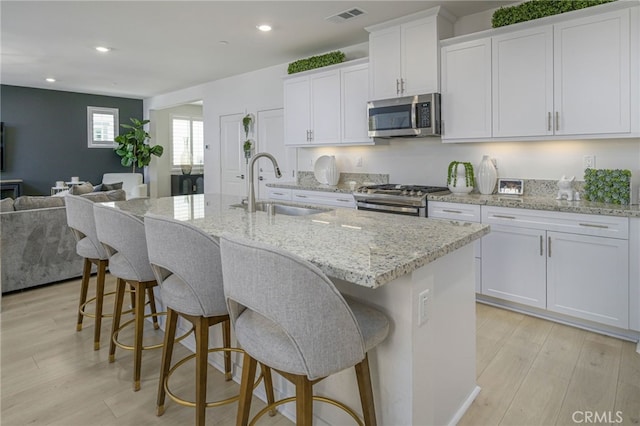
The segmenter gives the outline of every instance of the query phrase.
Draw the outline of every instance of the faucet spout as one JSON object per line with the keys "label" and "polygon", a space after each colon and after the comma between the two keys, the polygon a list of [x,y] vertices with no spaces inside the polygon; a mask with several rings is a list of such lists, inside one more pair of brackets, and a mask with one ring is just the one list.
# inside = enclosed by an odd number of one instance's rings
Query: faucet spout
{"label": "faucet spout", "polygon": [[248,165],[248,178],[249,190],[247,208],[248,212],[252,213],[256,211],[255,199],[254,174],[254,166],[257,160],[262,157],[267,158],[272,162],[274,169],[276,178],[281,178],[282,176],[278,163],[274,156],[266,152],[262,152],[256,154],[250,158]]}

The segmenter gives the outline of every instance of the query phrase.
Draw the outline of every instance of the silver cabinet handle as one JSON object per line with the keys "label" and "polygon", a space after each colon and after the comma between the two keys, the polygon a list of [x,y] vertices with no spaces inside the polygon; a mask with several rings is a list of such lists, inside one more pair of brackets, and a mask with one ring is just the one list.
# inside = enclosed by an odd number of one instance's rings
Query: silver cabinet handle
{"label": "silver cabinet handle", "polygon": [[543,256],[543,247],[544,241],[543,241],[544,239],[542,235],[540,235],[540,256]]}
{"label": "silver cabinet handle", "polygon": [[405,83],[403,78],[401,78],[400,81],[400,93],[404,93],[405,89],[404,88]]}
{"label": "silver cabinet handle", "polygon": [[336,201],[341,202],[351,202],[351,200],[349,199],[336,199]]}
{"label": "silver cabinet handle", "polygon": [[309,131],[310,139],[308,140],[313,141],[314,137],[313,130],[311,130]]}
{"label": "silver cabinet handle", "polygon": [[606,225],[591,224],[587,223],[579,223],[579,226],[585,227],[598,228],[603,229],[607,229],[610,227]]}
{"label": "silver cabinet handle", "polygon": [[452,210],[447,209],[443,209],[443,212],[459,214],[462,214],[462,211]]}
{"label": "silver cabinet handle", "polygon": [[238,175],[235,177],[242,179],[244,179],[244,174],[240,175]]}
{"label": "silver cabinet handle", "polygon": [[400,94],[400,83],[399,79],[396,79],[396,93],[399,94]]}
{"label": "silver cabinet handle", "polygon": [[550,235],[548,238],[548,245],[547,249],[548,253],[548,257],[550,258],[552,254],[551,247],[551,240],[552,242]]}
{"label": "silver cabinet handle", "polygon": [[558,131],[560,126],[559,125],[559,112],[556,111],[555,114],[555,119],[556,129],[554,130]]}
{"label": "silver cabinet handle", "polygon": [[282,196],[286,194],[279,192],[278,192],[273,192],[272,195],[277,195]]}
{"label": "silver cabinet handle", "polygon": [[515,216],[501,215],[495,214],[492,216],[496,218],[511,219],[516,219],[516,217]]}
{"label": "silver cabinet handle", "polygon": [[259,181],[263,181],[264,179],[264,177],[263,176],[259,176],[258,179]]}
{"label": "silver cabinet handle", "polygon": [[548,131],[551,131],[552,129],[552,113],[550,112],[548,112]]}
{"label": "silver cabinet handle", "polygon": [[301,198],[307,198],[307,196],[303,195],[301,195],[297,194],[296,197]]}

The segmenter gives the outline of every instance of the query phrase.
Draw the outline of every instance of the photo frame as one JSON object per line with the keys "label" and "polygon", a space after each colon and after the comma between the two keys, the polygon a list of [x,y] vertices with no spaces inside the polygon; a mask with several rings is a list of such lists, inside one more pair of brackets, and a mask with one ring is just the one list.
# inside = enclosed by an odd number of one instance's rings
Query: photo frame
{"label": "photo frame", "polygon": [[505,195],[523,195],[524,180],[520,179],[498,178],[498,194]]}

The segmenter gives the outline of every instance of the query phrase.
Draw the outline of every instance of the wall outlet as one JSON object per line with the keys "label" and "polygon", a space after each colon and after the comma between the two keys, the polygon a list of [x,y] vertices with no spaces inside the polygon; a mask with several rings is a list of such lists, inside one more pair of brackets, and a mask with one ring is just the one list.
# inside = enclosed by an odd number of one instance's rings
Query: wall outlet
{"label": "wall outlet", "polygon": [[583,158],[583,167],[584,169],[591,168],[591,169],[595,168],[595,155],[584,155]]}
{"label": "wall outlet", "polygon": [[359,155],[356,159],[356,167],[362,167],[363,165],[363,158],[360,156]]}
{"label": "wall outlet", "polygon": [[422,325],[422,324],[426,323],[429,318],[430,312],[430,298],[429,294],[430,290],[428,289],[422,291],[418,296],[418,325]]}

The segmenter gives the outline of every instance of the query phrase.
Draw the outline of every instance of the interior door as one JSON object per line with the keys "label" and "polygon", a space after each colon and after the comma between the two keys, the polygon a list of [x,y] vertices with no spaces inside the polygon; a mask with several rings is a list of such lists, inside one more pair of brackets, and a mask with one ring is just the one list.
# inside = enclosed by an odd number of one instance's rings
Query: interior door
{"label": "interior door", "polygon": [[295,182],[296,149],[288,147],[284,145],[284,110],[280,108],[260,111],[257,114],[257,148],[258,152],[268,152],[276,158],[283,177],[278,180],[275,176],[275,172],[272,164],[270,160],[261,157],[258,161],[256,173],[258,181],[256,197],[261,198],[267,198],[267,194],[266,184],[277,181],[282,182]]}
{"label": "interior door", "polygon": [[220,127],[221,171],[221,193],[242,196],[246,196],[245,161],[242,147],[244,132],[242,125],[242,119],[245,115],[241,113],[225,115],[220,116]]}

